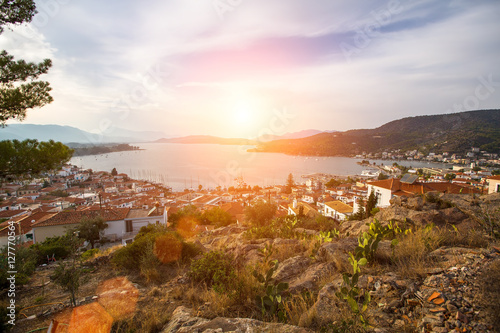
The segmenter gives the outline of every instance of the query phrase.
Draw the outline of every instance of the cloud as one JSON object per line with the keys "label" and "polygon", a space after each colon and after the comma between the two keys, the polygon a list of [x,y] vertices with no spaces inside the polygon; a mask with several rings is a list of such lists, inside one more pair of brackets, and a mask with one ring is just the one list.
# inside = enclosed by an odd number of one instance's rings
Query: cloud
{"label": "cloud", "polygon": [[[473,92],[478,82],[478,77],[491,75],[500,82],[500,70],[496,64],[500,46],[495,41],[500,30],[498,0],[471,2],[463,0],[433,1],[372,1],[362,4],[346,1],[317,0],[313,2],[302,0],[241,0],[221,16],[215,5],[219,0],[201,2],[197,0],[148,1],[142,2],[110,0],[103,3],[93,0],[83,2],[51,0],[59,6],[48,9],[39,1],[40,18],[29,25],[33,31],[24,39],[21,27],[0,35],[0,47],[27,59],[52,58],[55,65],[46,77],[54,88],[55,103],[40,110],[29,112],[27,121],[37,123],[60,123],[97,131],[105,130],[108,122],[128,129],[161,130],[177,134],[237,134],[230,124],[223,124],[236,99],[258,100],[254,112],[265,115],[277,107],[288,107],[298,115],[290,130],[307,128],[342,129],[378,126],[385,122],[405,116],[446,112]],[[480,108],[498,108],[500,98],[497,91],[481,103]]]}

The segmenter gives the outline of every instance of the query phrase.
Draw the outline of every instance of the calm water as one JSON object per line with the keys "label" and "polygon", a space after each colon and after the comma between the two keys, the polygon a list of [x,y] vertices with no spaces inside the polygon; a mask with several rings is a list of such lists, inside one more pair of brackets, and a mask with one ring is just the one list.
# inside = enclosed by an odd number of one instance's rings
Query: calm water
{"label": "calm water", "polygon": [[[348,176],[360,174],[367,168],[356,164],[361,160],[342,157],[298,157],[274,153],[249,153],[246,146],[232,146],[205,144],[138,144],[145,150],[113,153],[101,155],[76,157],[70,162],[82,168],[90,168],[96,171],[110,171],[116,167],[117,171],[126,173],[133,178],[162,182],[176,190],[182,190],[186,188],[197,188],[200,184],[205,188],[214,188],[218,186],[236,186],[235,178],[241,176],[247,184],[263,186],[278,184],[285,184],[288,174],[292,173],[296,182],[306,181],[300,176],[315,173],[323,173]],[[410,161],[406,162],[397,162],[403,165],[417,167],[428,166],[447,167],[440,164]],[[391,161],[374,161],[380,163],[391,164]]]}

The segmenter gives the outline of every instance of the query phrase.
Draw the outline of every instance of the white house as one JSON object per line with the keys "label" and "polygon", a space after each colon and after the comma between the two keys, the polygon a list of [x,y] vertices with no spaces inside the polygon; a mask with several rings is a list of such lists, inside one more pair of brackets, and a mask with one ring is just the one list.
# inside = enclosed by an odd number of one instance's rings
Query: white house
{"label": "white house", "polygon": [[353,207],[340,201],[337,200],[335,201],[326,202],[324,206],[324,215],[328,217],[331,217],[337,220],[342,221],[346,220],[349,216],[353,214]]}
{"label": "white house", "polygon": [[494,176],[488,177],[488,181],[489,185],[488,190],[488,194],[495,193],[499,193],[500,191],[500,175],[496,175],[498,176]]}
{"label": "white house", "polygon": [[168,209],[164,207],[155,207],[149,210],[139,209],[131,209],[123,220],[109,221],[108,226],[104,231],[104,235],[112,240],[121,239],[123,244],[126,244],[132,241],[142,227],[151,224],[157,225],[162,224],[166,226],[168,221]]}

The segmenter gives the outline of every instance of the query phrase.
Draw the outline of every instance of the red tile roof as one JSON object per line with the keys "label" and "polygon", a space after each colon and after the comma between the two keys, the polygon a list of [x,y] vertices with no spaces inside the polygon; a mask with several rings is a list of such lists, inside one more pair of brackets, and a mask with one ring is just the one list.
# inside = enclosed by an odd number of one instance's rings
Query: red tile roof
{"label": "red tile roof", "polygon": [[[17,235],[21,234],[25,234],[31,230],[33,224],[45,221],[47,219],[55,215],[55,213],[39,212],[40,213],[35,213],[20,220],[15,223],[15,234]],[[8,236],[9,229],[8,226],[9,226],[8,222],[5,222],[0,225],[0,237]]]}
{"label": "red tile roof", "polygon": [[35,223],[32,227],[41,227],[58,225],[75,224],[79,223],[83,217],[89,218],[93,218],[98,216],[102,216],[106,221],[113,221],[124,220],[127,216],[130,210],[129,208],[117,208],[115,209],[103,209],[102,211],[98,210],[71,211],[63,211],[48,219],[39,223]]}
{"label": "red tile roof", "polygon": [[423,194],[427,192],[431,192],[435,191],[443,193],[461,194],[465,194],[480,193],[480,191],[476,189],[447,182],[439,182],[419,183],[409,184],[403,183],[398,179],[393,178],[379,181],[369,182],[368,181],[368,185],[379,187],[391,190],[392,193],[397,195],[412,194]]}

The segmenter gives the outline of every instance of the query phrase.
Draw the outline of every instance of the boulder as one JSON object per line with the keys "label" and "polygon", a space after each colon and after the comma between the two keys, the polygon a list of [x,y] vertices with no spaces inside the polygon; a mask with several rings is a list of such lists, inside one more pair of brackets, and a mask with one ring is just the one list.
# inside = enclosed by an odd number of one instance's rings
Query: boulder
{"label": "boulder", "polygon": [[281,263],[278,267],[277,271],[274,273],[273,278],[278,281],[289,281],[293,278],[299,275],[305,271],[311,263],[312,260],[310,258],[302,256],[297,256],[288,259]]}
{"label": "boulder", "polygon": [[353,252],[358,243],[357,238],[343,238],[333,242],[323,243],[318,252],[318,259],[325,262],[336,262],[339,260],[348,260],[348,252]]}
{"label": "boulder", "polygon": [[267,333],[275,332],[294,333],[307,333],[313,331],[299,327],[290,325],[275,323],[269,323],[247,318],[223,318],[219,317],[211,320],[192,316],[192,310],[182,306],[174,311],[172,318],[168,324],[163,328],[162,333],[186,333],[190,332],[199,333],[229,332],[242,333],[256,333],[260,332]]}
{"label": "boulder", "polygon": [[289,288],[289,293],[300,293],[304,291],[314,291],[318,288],[318,284],[321,280],[330,277],[328,276],[340,275],[340,273],[336,272],[336,267],[334,263],[315,263],[307,268],[304,272],[290,283]]}
{"label": "boulder", "polygon": [[313,313],[316,320],[320,325],[328,323],[333,321],[335,314],[339,312],[339,304],[340,300],[335,296],[335,292],[339,289],[333,284],[331,283],[325,285],[319,292],[316,303],[313,306],[309,311],[303,314],[300,321],[305,321],[307,317],[311,317]]}

